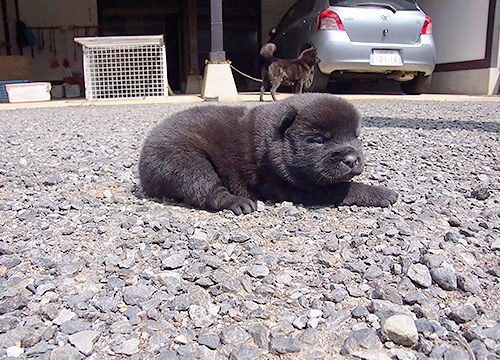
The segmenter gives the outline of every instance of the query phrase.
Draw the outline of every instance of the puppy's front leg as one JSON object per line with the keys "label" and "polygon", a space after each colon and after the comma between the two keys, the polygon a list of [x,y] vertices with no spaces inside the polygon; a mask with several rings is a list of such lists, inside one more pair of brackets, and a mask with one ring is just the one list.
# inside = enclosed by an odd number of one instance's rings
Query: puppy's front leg
{"label": "puppy's front leg", "polygon": [[182,149],[181,144],[173,148],[169,148],[159,151],[155,148],[146,148],[143,152],[140,164],[141,182],[146,193],[152,196],[178,199],[194,207],[215,211],[230,209],[236,214],[249,213],[256,210],[256,204],[250,198],[233,194],[226,188],[214,167],[207,157],[197,151],[193,151],[189,149]]}
{"label": "puppy's front leg", "polygon": [[395,203],[399,195],[394,191],[385,187],[377,186],[372,186],[355,182],[347,182],[338,185],[339,187],[344,189],[344,198],[338,205],[348,205],[371,206],[387,207]]}
{"label": "puppy's front leg", "polygon": [[183,201],[192,206],[217,211],[228,209],[233,211],[237,215],[250,213],[256,210],[256,203],[247,197],[232,194],[222,183],[217,173],[206,160],[200,157],[197,162],[196,167],[186,167],[182,177],[183,181],[177,183],[177,189],[181,195]]}
{"label": "puppy's front leg", "polygon": [[208,209],[216,210],[220,210],[227,209],[231,210],[237,215],[250,213],[256,210],[257,207],[255,202],[248,198],[231,194],[225,187],[219,186],[211,192],[207,205]]}
{"label": "puppy's front leg", "polygon": [[395,203],[398,197],[397,193],[387,188],[378,186],[372,186],[354,182],[345,182],[323,187],[324,186],[311,187],[307,189],[287,188],[278,187],[262,189],[267,195],[275,201],[290,201],[294,203],[299,203],[308,206],[327,206],[352,205],[382,207],[387,207]]}

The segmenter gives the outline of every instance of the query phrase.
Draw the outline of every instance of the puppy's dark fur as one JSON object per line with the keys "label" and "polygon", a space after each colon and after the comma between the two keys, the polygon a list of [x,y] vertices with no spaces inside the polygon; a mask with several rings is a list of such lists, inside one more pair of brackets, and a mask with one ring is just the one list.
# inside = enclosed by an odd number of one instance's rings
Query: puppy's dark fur
{"label": "puppy's dark fur", "polygon": [[153,197],[175,198],[191,206],[214,211],[230,209],[236,214],[253,212],[256,208],[255,200],[290,201],[307,205],[339,205],[388,206],[396,201],[397,193],[384,187],[376,187],[348,181],[363,171],[364,162],[359,135],[359,115],[350,103],[332,95],[307,93],[293,96],[284,100],[250,108],[234,106],[202,106],[177,113],[152,129],[143,146],[139,166],[140,178],[144,192]]}
{"label": "puppy's dark fur", "polygon": [[306,79],[312,68],[319,60],[317,56],[317,52],[315,48],[310,48],[303,51],[297,59],[280,59],[275,57],[276,45],[273,43],[267,43],[260,49],[260,54],[265,60],[262,72],[262,83],[260,91],[260,101],[263,101],[263,96],[266,89],[271,85],[271,95],[274,101],[276,101],[276,92],[278,88],[282,83],[286,85],[292,85],[293,93],[301,93]]}

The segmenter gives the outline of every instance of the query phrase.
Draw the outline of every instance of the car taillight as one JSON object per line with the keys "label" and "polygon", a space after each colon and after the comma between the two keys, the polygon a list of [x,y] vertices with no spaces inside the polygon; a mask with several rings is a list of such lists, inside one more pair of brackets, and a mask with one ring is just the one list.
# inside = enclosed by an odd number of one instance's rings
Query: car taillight
{"label": "car taillight", "polygon": [[325,10],[319,15],[318,20],[318,30],[338,30],[345,31],[344,27],[340,18],[337,13],[334,12],[329,10]]}
{"label": "car taillight", "polygon": [[424,24],[423,26],[420,34],[423,34],[432,35],[432,21],[430,17],[426,15],[425,17]]}

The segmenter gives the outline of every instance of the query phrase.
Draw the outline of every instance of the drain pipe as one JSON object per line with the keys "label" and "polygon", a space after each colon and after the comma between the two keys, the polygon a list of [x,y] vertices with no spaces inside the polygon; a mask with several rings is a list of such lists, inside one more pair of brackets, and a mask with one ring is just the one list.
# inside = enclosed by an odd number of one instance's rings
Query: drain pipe
{"label": "drain pipe", "polygon": [[211,12],[211,51],[209,55],[209,61],[214,62],[222,62],[226,61],[225,51],[223,51],[223,23],[222,0],[211,0],[210,8]]}
{"label": "drain pipe", "polygon": [[1,5],[2,13],[5,38],[5,43],[7,54],[8,55],[12,55],[11,44],[10,38],[9,23],[7,13],[7,5],[6,0],[1,0]]}

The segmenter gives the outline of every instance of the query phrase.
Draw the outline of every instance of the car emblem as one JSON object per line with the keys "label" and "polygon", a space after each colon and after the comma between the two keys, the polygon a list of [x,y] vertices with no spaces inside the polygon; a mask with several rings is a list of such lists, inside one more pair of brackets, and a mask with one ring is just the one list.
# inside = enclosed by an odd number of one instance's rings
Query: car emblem
{"label": "car emblem", "polygon": [[391,14],[387,13],[388,14],[383,14],[381,15],[381,19],[385,21],[389,21],[391,18]]}

